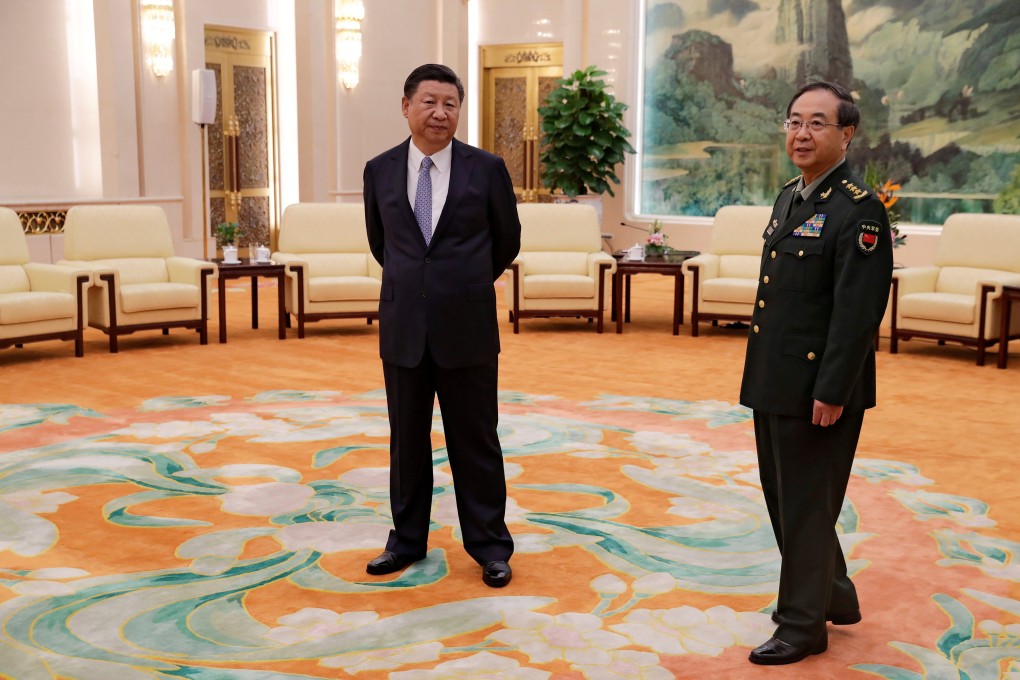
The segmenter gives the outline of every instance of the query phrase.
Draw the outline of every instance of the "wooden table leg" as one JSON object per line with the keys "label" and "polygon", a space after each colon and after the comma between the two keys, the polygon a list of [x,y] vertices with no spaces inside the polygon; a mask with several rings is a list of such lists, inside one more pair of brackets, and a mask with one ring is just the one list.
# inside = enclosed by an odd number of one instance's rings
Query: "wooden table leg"
{"label": "wooden table leg", "polygon": [[673,329],[673,335],[679,335],[679,327],[683,322],[684,288],[684,277],[682,271],[678,270],[674,276],[675,280],[674,287],[674,306]]}
{"label": "wooden table leg", "polygon": [[258,276],[251,276],[252,289],[251,300],[252,322],[251,327],[254,329],[258,329]]}
{"label": "wooden table leg", "polygon": [[616,323],[616,334],[622,333],[623,323],[622,296],[623,298],[622,283],[621,279],[623,277],[618,269],[613,276],[613,312]]}
{"label": "wooden table leg", "polygon": [[285,303],[285,274],[282,270],[277,276],[278,294],[278,317],[279,339],[286,339],[286,320],[287,322]]}
{"label": "wooden table leg", "polygon": [[218,305],[219,327],[219,343],[227,343],[226,318],[226,292],[225,279],[221,273],[218,277]]}
{"label": "wooden table leg", "polygon": [[1006,369],[1008,360],[1008,350],[1009,332],[1011,319],[1012,297],[1008,294],[1004,294],[1002,298],[1002,309],[1000,315],[1000,333],[997,368],[1002,369]]}
{"label": "wooden table leg", "polygon": [[625,297],[624,312],[624,322],[630,323],[631,293],[631,275],[627,274],[624,278]]}

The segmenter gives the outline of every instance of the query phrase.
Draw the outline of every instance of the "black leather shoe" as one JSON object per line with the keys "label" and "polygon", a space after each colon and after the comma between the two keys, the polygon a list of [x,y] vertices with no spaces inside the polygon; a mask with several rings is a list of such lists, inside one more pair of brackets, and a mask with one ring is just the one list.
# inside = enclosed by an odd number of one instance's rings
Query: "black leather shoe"
{"label": "black leather shoe", "polygon": [[402,556],[387,550],[367,563],[366,570],[368,574],[375,575],[383,575],[392,573],[400,570],[412,563],[419,560],[413,558]]}
{"label": "black leather shoe", "polygon": [[782,665],[795,663],[811,655],[823,653],[826,649],[828,644],[823,642],[819,647],[800,647],[792,645],[776,638],[772,638],[752,651],[749,656],[749,660],[753,663],[761,665]]}
{"label": "black leather shoe", "polygon": [[[831,614],[827,616],[827,621],[835,625],[851,625],[859,622],[863,619],[859,610],[845,614]],[[781,623],[777,609],[773,610],[771,614],[772,621],[777,624]]]}
{"label": "black leather shoe", "polygon": [[506,586],[512,580],[512,571],[509,565],[506,561],[492,561],[485,564],[483,567],[482,579],[485,584],[491,587],[498,588]]}

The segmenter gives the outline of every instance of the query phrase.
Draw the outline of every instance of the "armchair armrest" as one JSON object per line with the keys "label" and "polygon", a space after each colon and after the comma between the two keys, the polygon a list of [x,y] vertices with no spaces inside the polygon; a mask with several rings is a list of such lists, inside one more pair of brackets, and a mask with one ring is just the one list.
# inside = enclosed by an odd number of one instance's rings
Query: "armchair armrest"
{"label": "armchair armrest", "polygon": [[86,269],[39,263],[25,263],[24,269],[29,279],[31,289],[35,291],[63,292],[75,294],[78,284],[79,275],[86,278],[84,282],[86,286],[91,285],[93,278],[92,273]]}
{"label": "armchair armrest", "polygon": [[897,297],[909,294],[934,291],[940,270],[940,267],[907,267],[909,268],[898,269],[893,271],[892,277],[897,283],[896,287]]}
{"label": "armchair armrest", "polygon": [[202,276],[218,277],[218,266],[212,262],[177,256],[166,257],[166,264],[170,282],[177,283],[186,283],[201,286]]}
{"label": "armchair armrest", "polygon": [[681,268],[685,274],[690,274],[692,269],[698,269],[702,272],[701,279],[717,278],[718,274],[720,259],[718,255],[709,253],[705,253],[683,261]]}
{"label": "armchair armrest", "polygon": [[606,271],[608,264],[608,274],[611,275],[615,273],[617,266],[617,261],[611,256],[604,252],[600,252],[594,253],[589,253],[587,259],[588,275],[593,278]]}
{"label": "armchair armrest", "polygon": [[980,295],[982,290],[989,289],[989,298],[994,299],[1001,297],[1004,286],[1020,287],[1020,275],[1005,274],[1005,275],[991,279],[983,279],[978,281],[976,285],[977,295]]}

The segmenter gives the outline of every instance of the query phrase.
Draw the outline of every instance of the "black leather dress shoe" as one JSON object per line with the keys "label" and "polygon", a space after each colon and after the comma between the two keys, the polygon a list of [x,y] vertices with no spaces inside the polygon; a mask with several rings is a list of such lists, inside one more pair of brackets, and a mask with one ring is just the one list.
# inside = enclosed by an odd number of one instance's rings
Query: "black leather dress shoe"
{"label": "black leather dress shoe", "polygon": [[387,550],[382,552],[381,554],[367,563],[366,572],[372,575],[383,575],[392,573],[400,570],[412,563],[419,560],[412,558],[398,555],[395,553]]}
{"label": "black leather dress shoe", "polygon": [[752,651],[749,656],[749,660],[753,663],[761,665],[782,665],[795,663],[811,655],[823,653],[826,649],[828,644],[823,642],[819,647],[799,647],[785,642],[776,638],[772,638]]}
{"label": "black leather dress shoe", "polygon": [[[860,622],[862,617],[859,609],[853,612],[845,614],[831,614],[827,616],[827,621],[835,625],[851,625]],[[772,621],[777,624],[781,623],[777,609],[773,610],[771,614]]]}
{"label": "black leather dress shoe", "polygon": [[506,561],[492,561],[485,564],[483,567],[482,579],[485,584],[491,587],[498,588],[506,586],[512,580],[512,571],[509,565]]}

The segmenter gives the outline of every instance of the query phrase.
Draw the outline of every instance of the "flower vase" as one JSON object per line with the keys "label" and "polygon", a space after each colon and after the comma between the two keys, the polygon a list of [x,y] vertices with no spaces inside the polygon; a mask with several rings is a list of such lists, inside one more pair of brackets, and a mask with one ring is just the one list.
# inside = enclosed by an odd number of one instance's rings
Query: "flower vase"
{"label": "flower vase", "polygon": [[646,244],[644,247],[644,255],[648,258],[653,258],[660,259],[664,258],[668,248],[667,246],[662,246],[650,244]]}

